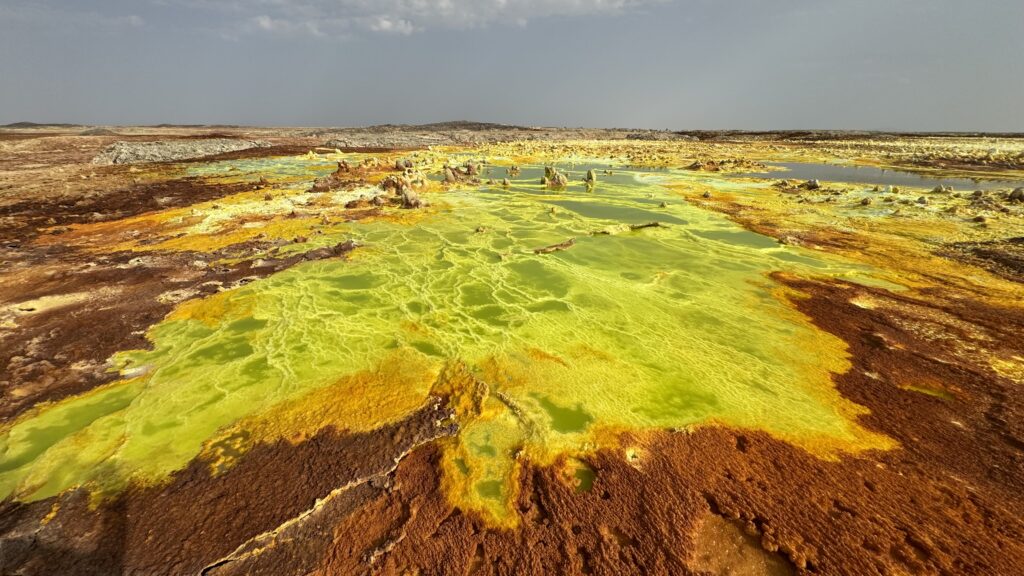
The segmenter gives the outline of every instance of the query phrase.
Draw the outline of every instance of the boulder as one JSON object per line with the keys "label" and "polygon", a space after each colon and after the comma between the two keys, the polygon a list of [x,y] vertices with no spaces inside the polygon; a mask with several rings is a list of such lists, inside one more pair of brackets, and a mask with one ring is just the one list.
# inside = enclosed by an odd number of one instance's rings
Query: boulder
{"label": "boulder", "polygon": [[424,202],[414,190],[406,189],[401,192],[402,207],[407,209],[420,208],[426,205]]}

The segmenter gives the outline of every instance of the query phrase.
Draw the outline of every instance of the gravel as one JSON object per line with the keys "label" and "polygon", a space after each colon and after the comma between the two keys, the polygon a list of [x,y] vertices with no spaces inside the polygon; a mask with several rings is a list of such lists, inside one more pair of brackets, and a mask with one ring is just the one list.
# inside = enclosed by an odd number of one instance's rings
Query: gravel
{"label": "gravel", "polygon": [[271,144],[263,141],[232,139],[199,139],[195,140],[174,140],[168,141],[134,142],[119,141],[107,147],[91,161],[95,164],[130,164],[175,161],[196,158],[259,147],[266,147]]}

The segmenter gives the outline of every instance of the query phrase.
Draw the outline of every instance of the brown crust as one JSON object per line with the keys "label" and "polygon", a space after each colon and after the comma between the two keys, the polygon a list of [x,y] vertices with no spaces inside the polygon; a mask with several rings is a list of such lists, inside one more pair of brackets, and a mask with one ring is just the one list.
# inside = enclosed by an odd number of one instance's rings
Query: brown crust
{"label": "brown crust", "polygon": [[[450,414],[433,398],[421,410],[398,422],[369,433],[346,434],[329,427],[296,446],[284,440],[255,447],[242,461],[219,476],[211,476],[210,463],[198,458],[163,486],[131,488],[116,499],[91,510],[84,489],[39,502],[22,504],[8,502],[0,506],[0,528],[4,553],[0,558],[0,572],[24,574],[196,574],[209,565],[231,563],[224,559],[248,540],[273,529],[315,507],[318,499],[328,497],[333,491],[351,484],[352,495],[343,490],[344,500],[353,502],[379,491],[386,483],[385,476],[403,455],[424,442],[455,433],[454,426],[441,424]],[[41,520],[56,507],[59,511],[52,520]]]}
{"label": "brown crust", "polygon": [[990,241],[978,242],[962,242],[950,244],[938,253],[942,255],[984,268],[1007,279],[1024,284],[1024,237],[1018,237]]}
{"label": "brown crust", "polygon": [[166,181],[134,185],[109,191],[73,196],[27,200],[0,206],[0,220],[7,224],[0,231],[0,242],[21,247],[39,235],[47,233],[47,229],[97,221],[127,218],[150,212],[189,205],[221,198],[260,187],[255,183],[215,184],[195,176]]}

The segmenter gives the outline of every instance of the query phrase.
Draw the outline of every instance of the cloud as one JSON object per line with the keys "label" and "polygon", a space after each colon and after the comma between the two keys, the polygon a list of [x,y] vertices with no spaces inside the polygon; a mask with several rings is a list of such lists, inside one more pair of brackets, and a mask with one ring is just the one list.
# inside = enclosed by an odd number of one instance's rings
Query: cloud
{"label": "cloud", "polygon": [[263,14],[249,19],[243,29],[243,31],[251,32],[256,30],[264,32],[283,34],[300,34],[320,37],[325,35],[318,25],[315,21],[297,21],[281,18],[276,18]]}
{"label": "cloud", "polygon": [[357,33],[372,33],[406,35],[428,30],[472,29],[498,24],[522,26],[533,20],[555,17],[619,14],[672,0],[160,0],[162,4],[210,10],[221,14],[234,36],[240,33],[269,33],[283,35],[303,34],[347,36]]}
{"label": "cloud", "polygon": [[376,20],[370,24],[370,29],[375,32],[396,33],[406,35],[416,32],[416,28],[411,21],[403,19],[396,19],[384,16],[378,16]]}

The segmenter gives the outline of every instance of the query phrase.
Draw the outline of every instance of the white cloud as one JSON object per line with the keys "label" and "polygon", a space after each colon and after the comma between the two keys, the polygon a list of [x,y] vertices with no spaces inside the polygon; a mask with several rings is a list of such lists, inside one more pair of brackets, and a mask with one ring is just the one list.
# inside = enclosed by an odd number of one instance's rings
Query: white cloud
{"label": "white cloud", "polygon": [[384,16],[378,16],[375,21],[371,22],[370,27],[371,30],[377,32],[396,33],[406,35],[410,34],[416,31],[415,26],[409,20],[399,19],[395,19]]}
{"label": "white cloud", "polygon": [[533,20],[554,17],[617,14],[672,0],[161,0],[163,4],[203,8],[221,13],[225,20],[234,23],[232,33],[314,34],[319,35],[345,36],[360,32],[407,35],[424,30],[480,28],[495,24],[522,26]]}

